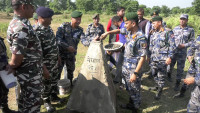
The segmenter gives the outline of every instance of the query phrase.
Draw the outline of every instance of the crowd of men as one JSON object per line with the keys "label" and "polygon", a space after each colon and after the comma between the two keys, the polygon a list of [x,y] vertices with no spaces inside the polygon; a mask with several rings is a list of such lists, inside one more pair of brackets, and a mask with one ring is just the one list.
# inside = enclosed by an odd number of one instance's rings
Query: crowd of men
{"label": "crowd of men", "polygon": [[[196,86],[191,94],[191,98],[188,104],[187,111],[192,113],[200,112],[200,91],[199,87],[200,83],[200,72],[199,68],[200,64],[200,55],[199,51],[200,47],[200,36],[195,41],[194,29],[187,25],[189,16],[183,13],[180,17],[180,25],[176,27],[172,30],[167,28],[164,23],[162,17],[160,17],[158,11],[154,11],[151,15],[153,19],[147,20],[143,18],[144,10],[140,8],[137,12],[127,12],[125,15],[125,8],[120,6],[117,10],[117,15],[110,19],[108,23],[107,32],[104,31],[104,26],[99,23],[100,17],[98,13],[93,16],[93,22],[88,27],[85,34],[80,26],[82,13],[78,11],[73,11],[71,14],[71,22],[65,22],[57,29],[56,36],[50,26],[54,12],[50,8],[44,7],[40,7],[34,10],[33,0],[12,0],[12,5],[14,12],[14,16],[8,27],[7,34],[7,40],[9,44],[12,55],[9,62],[6,52],[6,47],[2,38],[0,38],[0,70],[6,70],[10,73],[14,73],[20,86],[20,92],[18,102],[18,111],[10,110],[8,106],[8,91],[0,78],[0,105],[3,113],[40,113],[41,99],[43,100],[44,105],[48,112],[52,113],[57,110],[51,105],[51,102],[57,102],[61,104],[64,100],[57,96],[58,92],[57,83],[61,76],[61,73],[63,69],[71,84],[73,87],[73,73],[75,69],[75,64],[77,51],[77,47],[80,41],[84,46],[89,46],[91,42],[105,39],[109,35],[109,43],[116,42],[120,42],[124,44],[123,48],[117,52],[106,51],[107,58],[116,66],[117,73],[112,82],[123,84],[130,95],[129,103],[121,105],[121,108],[132,110],[133,113],[137,113],[141,103],[141,98],[140,93],[142,76],[143,72],[142,68],[145,62],[148,62],[150,69],[148,73],[150,78],[154,78],[156,86],[149,89],[152,90],[156,90],[155,100],[160,100],[165,82],[165,75],[171,83],[172,79],[172,71],[177,61],[177,69],[176,82],[174,88],[175,91],[181,91],[179,93],[174,95],[174,97],[183,97],[188,85],[193,84]],[[191,65],[184,80],[183,77],[186,57],[191,64]],[[37,13],[34,15],[35,23],[33,27],[28,20],[33,17],[33,12]],[[180,87],[181,80],[185,83]]]}

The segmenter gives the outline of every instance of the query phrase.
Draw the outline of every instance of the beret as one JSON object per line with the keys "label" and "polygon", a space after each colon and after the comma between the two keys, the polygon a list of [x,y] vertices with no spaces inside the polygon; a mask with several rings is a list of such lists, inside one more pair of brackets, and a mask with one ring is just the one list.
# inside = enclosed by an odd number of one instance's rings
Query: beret
{"label": "beret", "polygon": [[36,9],[36,11],[37,15],[43,18],[50,18],[54,15],[54,11],[49,8],[44,7],[40,7]]}
{"label": "beret", "polygon": [[160,16],[156,16],[152,18],[152,21],[162,21],[162,17]]}
{"label": "beret", "polygon": [[98,14],[94,14],[92,17],[93,19],[98,17],[99,19],[99,14],[97,13]]}
{"label": "beret", "polygon": [[82,16],[82,12],[78,11],[73,11],[71,14],[72,19],[73,18],[77,18]]}
{"label": "beret", "polygon": [[38,18],[38,17],[37,13],[34,13],[33,18],[33,19],[37,20]]}
{"label": "beret", "polygon": [[188,19],[188,15],[186,14],[182,14],[180,17],[180,19],[183,18]]}
{"label": "beret", "polygon": [[138,21],[138,17],[137,13],[131,12],[127,12],[129,13],[126,13],[124,17],[124,21],[135,20],[137,22]]}
{"label": "beret", "polygon": [[12,6],[17,5],[25,4],[29,4],[34,6],[33,0],[12,0],[11,4]]}

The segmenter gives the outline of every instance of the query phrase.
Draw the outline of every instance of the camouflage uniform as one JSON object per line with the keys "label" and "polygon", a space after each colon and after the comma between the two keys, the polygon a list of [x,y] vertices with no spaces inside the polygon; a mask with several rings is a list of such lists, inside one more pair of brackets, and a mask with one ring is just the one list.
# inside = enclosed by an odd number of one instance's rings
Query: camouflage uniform
{"label": "camouflage uniform", "polygon": [[[131,97],[130,98],[130,102],[135,105],[134,106],[135,108],[139,108],[141,99],[140,96],[141,77],[141,74],[138,75],[136,81],[131,83],[130,80],[131,75],[133,74],[141,57],[145,56],[147,54],[146,49],[147,42],[146,41],[145,37],[140,29],[136,34],[136,38],[134,35],[131,35],[131,32],[127,33],[128,34],[128,38],[126,43],[125,46],[124,56],[124,60],[122,68],[122,75],[126,82],[127,88],[129,92]],[[122,30],[121,28],[121,32],[122,34]],[[131,37],[135,37],[134,39]]]}
{"label": "camouflage uniform", "polygon": [[49,27],[45,27],[39,23],[38,23],[35,29],[37,35],[41,42],[42,49],[43,53],[43,62],[46,66],[46,67],[50,74],[50,79],[44,79],[43,81],[44,87],[44,91],[42,95],[43,100],[48,103],[50,100],[49,98],[51,95],[53,93],[57,95],[58,90],[57,87],[57,83],[60,78],[59,73],[58,57],[59,53],[58,47],[57,43],[56,38],[53,31],[49,25]]}
{"label": "camouflage uniform", "polygon": [[15,15],[13,19],[10,23],[7,32],[7,38],[10,45],[10,47],[12,54],[20,55],[24,55],[21,65],[17,68],[16,69],[16,75],[21,88],[21,93],[19,99],[18,108],[20,113],[39,113],[41,104],[40,104],[42,85],[42,51],[39,38],[36,35],[29,21],[29,20],[19,17]]}
{"label": "camouflage uniform", "polygon": [[104,26],[101,24],[98,25],[98,27],[95,27],[92,22],[89,26],[88,24],[88,27],[85,33],[86,38],[90,39],[89,40],[90,43],[96,36],[101,36],[105,31],[104,30]]}
{"label": "camouflage uniform", "polygon": [[200,111],[200,99],[199,101],[200,95],[200,36],[198,36],[198,37],[194,43],[192,45],[188,51],[188,56],[194,56],[194,61],[196,61],[192,63],[195,63],[196,72],[195,77],[195,83],[196,87],[195,88],[191,94],[191,98],[188,104],[187,108],[187,112],[190,113],[199,113]]}
{"label": "camouflage uniform", "polygon": [[162,89],[164,85],[164,76],[166,75],[167,65],[166,66],[165,62],[167,58],[172,58],[174,53],[175,45],[173,34],[173,32],[166,28],[162,28],[162,30],[157,32],[156,31],[152,34],[150,39],[149,54],[151,62],[152,74],[154,77],[156,84],[157,82],[158,87]]}
{"label": "camouflage uniform", "polygon": [[81,38],[82,45],[89,46],[89,40],[86,38],[84,32],[83,34],[83,29],[81,27],[75,28],[77,29],[72,29],[71,23],[66,22],[68,23],[63,23],[59,28],[58,26],[58,30],[56,34],[56,37],[58,41],[59,51],[60,49],[60,54],[62,61],[62,65],[59,71],[60,75],[61,75],[62,70],[65,64],[66,66],[67,74],[68,79],[72,80],[73,78],[73,73],[75,69],[75,57],[76,53],[71,53],[67,51],[67,48],[70,46],[77,50],[78,44]]}
{"label": "camouflage uniform", "polygon": [[[177,62],[177,74],[176,79],[177,81],[181,81],[181,77],[183,76],[185,64],[187,53],[187,49],[193,42],[195,38],[194,31],[194,29],[188,26],[184,28],[182,28],[179,26],[178,26],[174,28],[173,33],[174,31],[175,43],[177,48],[176,49],[175,54],[172,60],[172,62],[170,66],[171,68],[171,73],[172,71],[172,70],[176,62]],[[180,44],[184,44],[185,46],[185,48],[179,49],[178,46]]]}
{"label": "camouflage uniform", "polygon": [[[6,51],[6,47],[4,43],[4,39],[0,37],[0,71],[5,70],[6,68],[7,63],[8,65],[8,59]],[[0,101],[1,99],[0,103],[0,107],[3,107],[8,106],[7,102],[8,104],[8,98],[7,94],[8,96],[8,91],[9,91],[5,86],[0,76]]]}

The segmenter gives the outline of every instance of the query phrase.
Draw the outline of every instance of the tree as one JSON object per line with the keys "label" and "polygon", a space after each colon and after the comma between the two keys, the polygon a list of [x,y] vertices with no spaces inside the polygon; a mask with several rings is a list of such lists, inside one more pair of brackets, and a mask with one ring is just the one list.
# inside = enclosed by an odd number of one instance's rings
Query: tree
{"label": "tree", "polygon": [[153,6],[152,9],[152,11],[158,11],[160,13],[161,12],[161,8],[158,6]]}
{"label": "tree", "polygon": [[163,5],[161,8],[161,12],[164,16],[165,17],[169,16],[170,10],[166,5]]}
{"label": "tree", "polygon": [[194,2],[192,2],[192,6],[194,10],[194,13],[200,16],[200,6],[199,8],[200,4],[200,0],[194,0]]}
{"label": "tree", "polygon": [[177,14],[182,12],[181,11],[180,7],[176,6],[178,7],[173,7],[171,10],[172,15],[173,14]]}

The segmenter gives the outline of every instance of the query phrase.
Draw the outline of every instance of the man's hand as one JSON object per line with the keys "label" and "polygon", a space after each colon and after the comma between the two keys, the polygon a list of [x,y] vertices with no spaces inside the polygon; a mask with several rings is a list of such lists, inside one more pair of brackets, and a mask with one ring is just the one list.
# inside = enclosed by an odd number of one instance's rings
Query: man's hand
{"label": "man's hand", "polygon": [[100,36],[100,40],[104,40],[107,36],[107,35],[110,33],[106,32]]}
{"label": "man's hand", "polygon": [[167,58],[165,62],[167,65],[171,64],[171,58]]}
{"label": "man's hand", "polygon": [[50,78],[50,74],[45,65],[43,65],[43,75],[45,79],[49,79]]}
{"label": "man's hand", "polygon": [[138,77],[134,74],[132,74],[130,78],[130,82],[135,82],[137,78]]}
{"label": "man's hand", "polygon": [[195,82],[195,78],[193,77],[189,77],[183,80],[185,84],[190,85],[190,84],[194,84]]}
{"label": "man's hand", "polygon": [[95,41],[99,41],[100,39],[101,38],[97,35],[93,40]]}
{"label": "man's hand", "polygon": [[11,74],[12,72],[15,76],[15,69],[11,68],[9,64],[6,66],[6,71],[8,71],[7,75]]}
{"label": "man's hand", "polygon": [[71,53],[75,53],[77,51],[73,48],[75,47],[70,46],[66,49]]}
{"label": "man's hand", "polygon": [[193,56],[188,56],[187,58],[190,63],[191,64],[192,64]]}
{"label": "man's hand", "polygon": [[180,49],[185,48],[185,45],[183,44],[179,44],[178,47]]}

